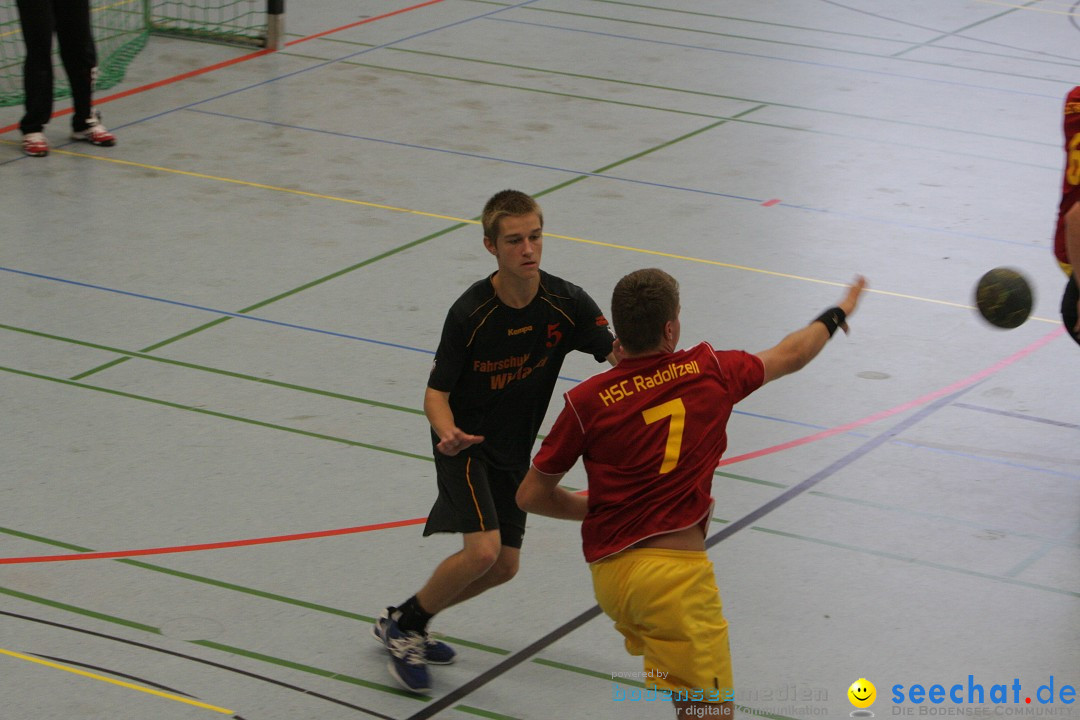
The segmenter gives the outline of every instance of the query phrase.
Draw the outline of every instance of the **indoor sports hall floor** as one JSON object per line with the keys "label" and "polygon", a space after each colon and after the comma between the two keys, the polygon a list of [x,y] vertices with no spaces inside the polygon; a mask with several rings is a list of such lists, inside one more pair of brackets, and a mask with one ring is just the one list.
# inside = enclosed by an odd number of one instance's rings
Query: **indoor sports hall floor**
{"label": "indoor sports hall floor", "polygon": [[[848,686],[862,677],[877,685],[876,717],[930,714],[1080,716],[1066,689],[1080,685],[1080,348],[1061,333],[1057,307],[1064,279],[1049,250],[1064,161],[1060,124],[1064,94],[1080,81],[1080,10],[1073,0],[531,0],[296,0],[288,6],[288,45],[275,54],[156,37],[131,65],[126,81],[99,98],[116,148],[66,144],[67,115],[50,124],[51,156],[21,157],[15,107],[0,116],[0,503],[0,718],[15,720],[179,720],[236,716],[245,720],[671,718],[671,705],[642,698],[636,660],[596,609],[574,524],[532,517],[519,576],[510,584],[438,616],[433,627],[462,650],[456,665],[436,668],[430,699],[399,692],[370,633],[372,617],[415,591],[459,539],[420,536],[435,488],[421,395],[446,308],[468,284],[495,269],[474,219],[490,194],[511,186],[539,196],[546,214],[545,269],[583,284],[606,311],[615,280],[636,267],[662,266],[682,281],[683,341],[760,351],[831,306],[858,272],[873,285],[850,325],[808,369],[748,397],[730,423],[730,449],[715,478],[714,561],[730,624],[739,711],[781,720],[849,715]],[[1021,268],[1038,294],[1032,319],[1014,331],[993,330],[971,308],[974,283],[988,268]],[[960,703],[914,703],[910,688],[959,685]],[[559,392],[602,368],[580,354],[567,362]],[[580,467],[566,481],[583,488]]]}

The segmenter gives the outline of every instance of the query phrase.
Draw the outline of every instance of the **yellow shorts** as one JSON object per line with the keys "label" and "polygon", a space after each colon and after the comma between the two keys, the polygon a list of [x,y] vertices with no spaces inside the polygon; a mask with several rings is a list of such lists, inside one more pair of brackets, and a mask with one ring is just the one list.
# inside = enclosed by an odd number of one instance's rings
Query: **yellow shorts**
{"label": "yellow shorts", "polygon": [[[643,655],[645,685],[679,691],[697,691],[691,699],[706,702],[720,702],[733,699],[733,678],[728,636],[728,626],[722,612],[722,606],[712,564],[705,552],[649,548],[639,548],[624,551],[590,565],[595,593],[599,604],[625,638],[626,650],[633,655]],[[676,699],[687,698],[677,693]]]}

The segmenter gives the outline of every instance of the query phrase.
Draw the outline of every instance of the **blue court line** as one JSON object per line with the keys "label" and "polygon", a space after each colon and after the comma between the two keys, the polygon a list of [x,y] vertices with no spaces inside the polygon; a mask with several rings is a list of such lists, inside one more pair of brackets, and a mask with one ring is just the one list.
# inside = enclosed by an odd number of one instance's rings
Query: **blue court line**
{"label": "blue court line", "polygon": [[220,99],[326,67],[352,58],[396,45],[404,42],[492,16],[497,14],[529,5],[539,0],[525,0],[521,2],[416,33],[323,62],[249,85],[194,102],[183,105],[122,125],[117,125],[117,129],[127,127]]}
{"label": "blue court line", "polygon": [[139,299],[152,301],[232,318],[247,320],[282,327],[327,335],[335,337],[434,355],[434,351],[417,347],[377,340],[370,338],[259,317],[254,315],[238,313],[180,301],[63,278],[0,266],[1,271],[33,278],[47,280]]}
{"label": "blue court line", "polygon": [[[638,185],[748,202],[760,205],[769,198],[757,198],[697,188],[662,183],[582,170],[509,159],[500,157],[440,148],[405,142],[296,125],[274,121],[188,107],[190,112],[276,127],[425,151],[441,153],[562,173],[628,183]],[[830,209],[783,202],[771,206],[816,213],[852,220],[953,237],[1007,244],[1045,253],[1049,250],[1049,243],[1036,244],[1028,240],[1013,240],[935,227],[924,226],[899,220],[891,220]]]}
{"label": "blue court line", "polygon": [[[739,519],[727,525],[705,541],[706,549],[711,548],[752,523],[876,449],[984,382],[980,381],[938,399],[865,443],[818,472]],[[599,605],[594,605],[583,612],[507,658],[410,716],[405,720],[427,720],[498,677],[602,614]],[[1001,578],[980,573],[980,576],[1001,581]]]}
{"label": "blue court line", "polygon": [[[194,102],[179,106],[129,122],[113,126],[114,130],[126,128],[165,116],[181,110],[189,109],[199,105],[253,89],[318,69],[368,53],[393,46],[413,39],[488,17],[496,14],[528,5],[539,0],[525,0],[516,4],[500,8],[444,25],[419,32],[378,45],[372,46],[344,56],[326,61],[298,70]],[[0,166],[25,159],[25,154],[11,159],[0,162]],[[58,149],[63,149],[78,141],[70,141],[54,146]]]}
{"label": "blue court line", "polygon": [[896,440],[895,444],[907,447],[914,448],[966,459],[972,459],[992,464],[1020,469],[1031,472],[1062,477],[1072,480],[1080,480],[1080,475],[1067,473],[1067,472],[1037,467],[999,458],[978,455],[967,452],[953,450],[925,445],[916,442],[902,441]]}
{"label": "blue court line", "polygon": [[[887,71],[871,70],[857,67],[814,61],[793,59],[751,52],[730,50],[707,46],[658,40],[642,37],[590,30],[542,23],[501,18],[487,18],[496,22],[518,24],[632,41],[691,49],[737,56],[810,66],[924,82],[1018,95],[1050,99],[1060,102],[1061,98],[1058,94],[1051,95],[934,78],[909,75]],[[867,55],[874,60],[910,62],[931,65],[935,64],[906,58],[895,58],[887,56]],[[950,70],[976,72],[992,72],[976,68],[969,68],[949,66]],[[1072,81],[1051,79],[1044,79],[1044,81],[1073,86]],[[1033,80],[1040,78],[1022,78]]]}

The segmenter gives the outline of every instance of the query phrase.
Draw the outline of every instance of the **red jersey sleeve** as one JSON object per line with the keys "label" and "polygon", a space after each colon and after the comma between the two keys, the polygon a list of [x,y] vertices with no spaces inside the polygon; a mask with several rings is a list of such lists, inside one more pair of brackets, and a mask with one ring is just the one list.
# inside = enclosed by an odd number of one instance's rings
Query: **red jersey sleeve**
{"label": "red jersey sleeve", "polygon": [[556,420],[550,433],[543,441],[540,449],[534,457],[533,464],[541,473],[555,475],[569,471],[581,456],[584,450],[584,435],[580,421],[569,398],[566,397],[564,406]]}
{"label": "red jersey sleeve", "polygon": [[714,351],[717,362],[726,381],[734,403],[741,401],[764,384],[764,366],[762,360],[756,355],[741,350],[728,350],[726,351]]}

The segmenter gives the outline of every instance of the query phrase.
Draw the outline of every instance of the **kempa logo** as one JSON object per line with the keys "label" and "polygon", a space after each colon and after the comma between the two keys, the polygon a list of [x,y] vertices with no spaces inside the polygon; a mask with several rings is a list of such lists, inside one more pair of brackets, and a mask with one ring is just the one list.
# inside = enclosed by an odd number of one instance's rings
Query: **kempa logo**
{"label": "kempa logo", "polygon": [[532,325],[514,329],[507,329],[508,336],[513,336],[525,333],[530,332],[534,329]]}

